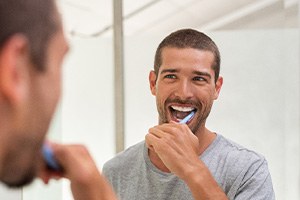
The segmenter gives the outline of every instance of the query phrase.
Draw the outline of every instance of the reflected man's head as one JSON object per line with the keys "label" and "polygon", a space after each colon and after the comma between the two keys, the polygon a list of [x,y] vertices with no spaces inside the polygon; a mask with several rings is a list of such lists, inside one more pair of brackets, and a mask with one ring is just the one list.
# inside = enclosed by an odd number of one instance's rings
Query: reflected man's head
{"label": "reflected man's head", "polygon": [[0,180],[10,186],[21,186],[29,182],[35,177],[38,167],[41,162],[41,156],[40,151],[60,95],[61,83],[61,64],[68,47],[67,43],[64,36],[60,17],[54,0],[10,0],[0,2],[0,122]]}
{"label": "reflected man's head", "polygon": [[220,66],[220,53],[215,43],[205,34],[192,29],[183,29],[174,32],[167,36],[159,45],[156,52],[154,66],[154,71],[150,71],[149,78],[151,92],[156,98],[157,109],[159,114],[159,124],[171,122],[169,121],[179,122],[192,112],[195,113],[193,117],[188,124],[193,133],[196,134],[203,132],[206,120],[211,110],[213,103],[218,97],[223,82],[223,78],[219,76]]}

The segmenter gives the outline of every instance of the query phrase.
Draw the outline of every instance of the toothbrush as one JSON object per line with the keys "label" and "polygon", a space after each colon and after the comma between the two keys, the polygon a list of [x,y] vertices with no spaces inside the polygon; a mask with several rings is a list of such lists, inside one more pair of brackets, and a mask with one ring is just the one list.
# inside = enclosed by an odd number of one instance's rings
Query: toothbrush
{"label": "toothbrush", "polygon": [[[52,170],[57,171],[61,171],[61,167],[60,166],[55,159],[53,153],[53,151],[49,145],[45,143],[43,146],[42,151],[43,156],[46,162],[47,166],[48,167]],[[185,124],[194,116],[195,112],[193,111],[178,123],[183,124]]]}
{"label": "toothbrush", "polygon": [[46,143],[45,142],[42,148],[42,153],[48,168],[55,171],[60,171],[62,170],[61,167],[57,162],[54,157],[53,151],[51,147]]}
{"label": "toothbrush", "polygon": [[185,124],[194,116],[195,112],[193,111],[178,123],[183,124]]}

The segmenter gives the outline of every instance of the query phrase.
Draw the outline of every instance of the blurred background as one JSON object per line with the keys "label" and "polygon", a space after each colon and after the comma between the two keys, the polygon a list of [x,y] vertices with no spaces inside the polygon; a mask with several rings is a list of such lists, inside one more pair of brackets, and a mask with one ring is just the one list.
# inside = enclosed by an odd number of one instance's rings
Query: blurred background
{"label": "blurred background", "polygon": [[[268,161],[277,200],[300,200],[300,109],[299,105],[300,81],[299,0],[293,0],[135,0],[113,1],[105,0],[58,0],[71,50],[64,63],[63,92],[61,101],[49,132],[49,139],[65,143],[83,143],[88,147],[101,170],[104,163],[119,151],[143,140],[148,129],[157,124],[156,102],[149,89],[148,74],[152,69],[155,50],[161,40],[173,31],[183,28],[193,28],[208,34],[219,47],[221,54],[221,75],[225,78],[219,99],[215,103],[207,123],[208,128],[265,156]],[[68,181],[51,181],[48,187],[44,187],[40,180],[36,180],[33,185],[18,191],[10,191],[0,186],[0,193],[8,196],[2,199],[29,200],[67,200],[72,199]],[[114,22],[118,24],[120,32],[114,34]],[[117,58],[114,49],[114,44],[120,53]],[[122,21],[115,19],[118,14],[122,16]]]}
{"label": "blurred background", "polygon": [[[160,34],[165,35],[179,28],[186,27],[192,27],[200,30],[207,31],[244,30],[297,28],[299,26],[298,13],[298,0],[230,0],[225,2],[221,0],[187,0],[183,1],[179,0],[123,0],[124,36],[151,36]],[[76,0],[61,0],[67,29],[80,34],[87,35],[109,36],[111,34],[113,19],[113,2],[97,0],[88,0],[84,1]]]}

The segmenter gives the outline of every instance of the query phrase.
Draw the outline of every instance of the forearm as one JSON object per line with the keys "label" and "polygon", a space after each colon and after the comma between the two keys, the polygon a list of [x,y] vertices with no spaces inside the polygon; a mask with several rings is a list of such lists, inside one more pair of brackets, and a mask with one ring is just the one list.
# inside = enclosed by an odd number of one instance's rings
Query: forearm
{"label": "forearm", "polygon": [[190,189],[193,196],[195,200],[228,200],[228,199],[222,188],[221,189],[208,169],[200,159],[198,163],[186,172],[184,179],[184,180]]}
{"label": "forearm", "polygon": [[[66,145],[52,144],[53,151],[56,159],[60,163],[63,170],[59,174],[60,176],[66,178],[70,181],[72,193],[74,197],[74,200],[113,200],[117,199],[110,185],[106,180],[101,174],[91,156],[85,146],[79,145]],[[48,175],[44,170],[45,174],[41,176],[46,183],[53,173],[48,171]]]}
{"label": "forearm", "polygon": [[71,182],[71,188],[74,198],[74,200],[87,200],[85,199],[92,200],[117,200],[117,199],[112,189],[109,184],[104,177],[99,174],[95,174],[95,175],[87,179],[83,179],[79,182]]}

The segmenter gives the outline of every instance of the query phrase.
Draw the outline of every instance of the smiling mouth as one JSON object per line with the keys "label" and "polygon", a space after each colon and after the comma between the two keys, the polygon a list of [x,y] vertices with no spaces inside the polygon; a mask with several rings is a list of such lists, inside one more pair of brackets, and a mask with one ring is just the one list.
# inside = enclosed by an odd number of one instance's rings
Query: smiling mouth
{"label": "smiling mouth", "polygon": [[183,119],[193,111],[195,112],[198,110],[194,107],[180,106],[174,106],[174,105],[169,107],[172,119],[174,121],[178,122],[182,120]]}

